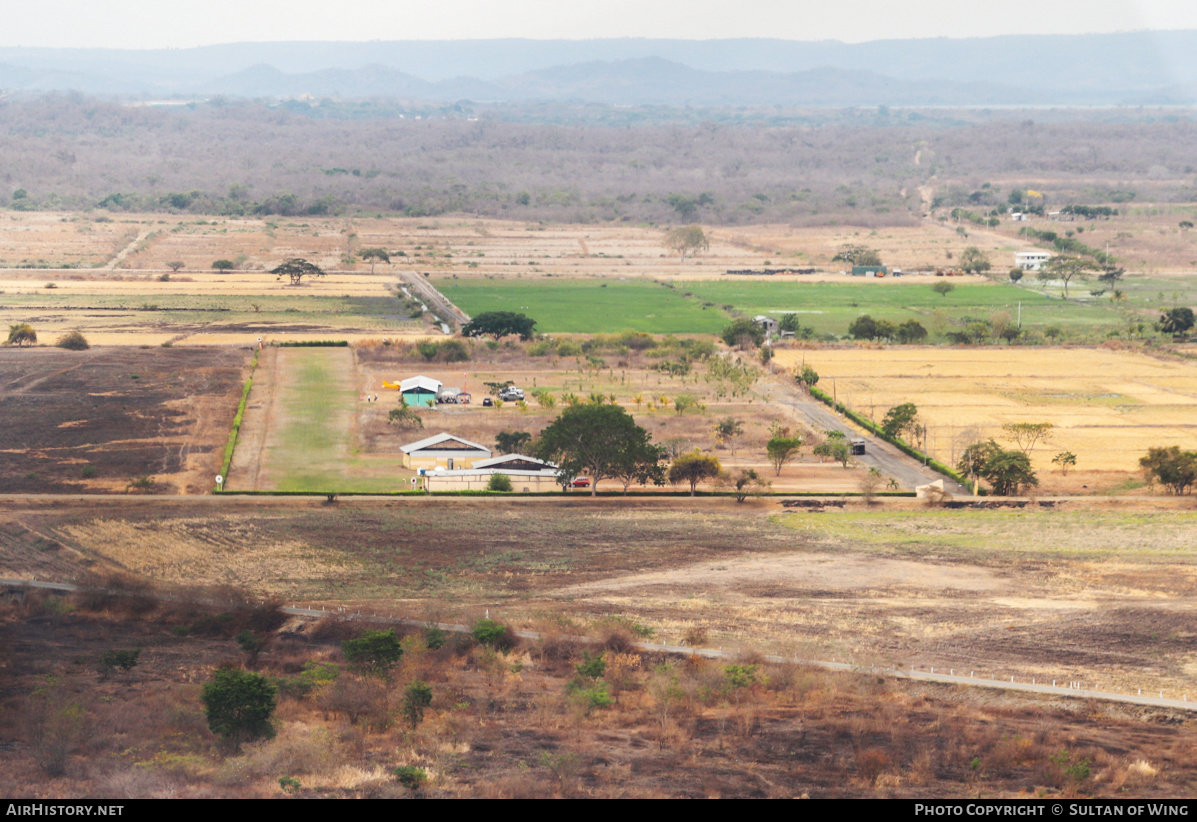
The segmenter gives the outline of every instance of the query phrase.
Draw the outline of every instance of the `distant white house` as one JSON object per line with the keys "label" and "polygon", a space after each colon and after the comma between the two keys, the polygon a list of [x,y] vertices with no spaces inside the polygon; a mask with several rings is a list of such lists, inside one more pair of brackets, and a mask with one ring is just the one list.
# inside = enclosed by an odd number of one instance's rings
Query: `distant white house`
{"label": "distant white house", "polygon": [[1038,271],[1050,260],[1052,256],[1049,252],[1043,251],[1026,251],[1014,253],[1015,266],[1021,270],[1030,272],[1034,271]]}
{"label": "distant white house", "polygon": [[752,319],[754,322],[762,327],[766,334],[773,335],[778,332],[779,323],[777,319],[763,315],[758,315]]}

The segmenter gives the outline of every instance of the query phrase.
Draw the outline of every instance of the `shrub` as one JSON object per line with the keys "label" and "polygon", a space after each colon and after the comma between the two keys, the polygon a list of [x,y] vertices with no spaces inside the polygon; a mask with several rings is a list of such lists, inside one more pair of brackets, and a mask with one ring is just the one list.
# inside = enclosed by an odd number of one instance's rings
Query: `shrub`
{"label": "shrub", "polygon": [[569,701],[576,706],[583,715],[589,714],[593,710],[597,708],[604,708],[614,704],[615,700],[610,693],[608,683],[600,681],[587,684],[572,683],[569,687]]}
{"label": "shrub", "polygon": [[461,340],[451,339],[445,341],[440,344],[440,355],[444,362],[450,363],[467,361],[470,359],[468,347]]}
{"label": "shrub", "polygon": [[403,705],[403,716],[413,730],[423,721],[425,708],[431,704],[432,698],[432,688],[423,681],[415,680],[408,685],[404,692]]}
{"label": "shrub", "polygon": [[388,423],[396,425],[403,430],[415,430],[423,428],[423,423],[415,409],[408,407],[406,401],[401,397],[401,406],[390,411],[388,417]]}
{"label": "shrub", "polygon": [[419,789],[426,783],[428,778],[426,771],[422,768],[415,766],[400,766],[395,768],[391,772],[399,783],[410,790],[414,791]]}
{"label": "shrub", "polygon": [[489,491],[498,492],[511,492],[513,488],[511,480],[507,475],[501,473],[497,473],[490,476],[487,488]]}
{"label": "shrub", "polygon": [[102,653],[99,664],[106,673],[118,668],[127,671],[137,666],[141,648],[124,650],[113,649]]}
{"label": "shrub", "polygon": [[342,651],[347,661],[375,673],[384,673],[399,661],[404,653],[394,629],[393,629],[367,631],[358,638],[346,640],[341,643]]}
{"label": "shrub", "polygon": [[55,344],[59,348],[76,351],[88,350],[90,347],[89,343],[81,332],[75,330],[67,333],[59,337]]}
{"label": "shrub", "polygon": [[583,652],[583,661],[574,668],[580,676],[590,679],[598,679],[602,677],[606,670],[606,660],[602,653],[592,657],[589,653]]}
{"label": "shrub", "polygon": [[484,618],[475,623],[471,632],[474,639],[481,644],[498,649],[508,649],[516,645],[516,638],[509,627],[488,618]]}

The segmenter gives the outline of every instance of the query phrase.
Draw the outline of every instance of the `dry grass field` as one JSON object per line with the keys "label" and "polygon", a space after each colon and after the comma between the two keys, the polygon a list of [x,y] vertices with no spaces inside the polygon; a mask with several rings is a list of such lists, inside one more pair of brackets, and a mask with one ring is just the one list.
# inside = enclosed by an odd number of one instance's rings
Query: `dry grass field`
{"label": "dry grass field", "polygon": [[[1192,795],[1194,758],[1192,719],[1180,712],[923,685],[902,680],[765,663],[749,655],[732,660],[674,659],[630,649],[627,628],[608,622],[598,644],[587,647],[553,631],[541,640],[488,647],[459,636],[401,628],[403,659],[382,678],[349,664],[339,645],[366,630],[362,623],[289,619],[269,607],[230,599],[226,590],[202,604],[192,588],[171,602],[86,594],[64,598],[36,594],[0,607],[0,642],[6,653],[6,686],[0,694],[0,735],[23,742],[0,747],[0,791],[12,799],[131,798],[886,798],[1163,798]],[[232,748],[208,729],[200,694],[218,666],[242,663],[279,685],[273,736]],[[233,638],[244,627],[268,643],[254,663],[247,663]],[[105,670],[104,653],[138,647],[137,665],[129,670]],[[432,698],[413,720],[403,709],[405,695],[418,681]],[[597,658],[602,669],[595,679],[578,672]]]}
{"label": "dry grass field", "polygon": [[38,576],[68,580],[114,568],[163,585],[237,585],[293,603],[443,621],[473,621],[484,609],[521,627],[591,635],[613,620],[662,642],[678,644],[698,635],[705,646],[855,663],[976,672],[977,677],[1083,681],[1086,688],[1127,693],[1137,688],[1190,699],[1197,663],[1190,620],[1197,574],[1197,516],[1162,503],[1069,505],[1044,510],[927,510],[912,500],[815,508],[722,500],[598,499],[576,496],[569,499],[405,499],[386,502],[228,499],[54,505],[9,501],[0,512],[0,576]]}
{"label": "dry grass field", "polygon": [[[1111,348],[985,348],[852,348],[778,351],[778,360],[791,366],[804,360],[821,374],[820,386],[860,413],[880,421],[891,406],[913,401],[927,427],[931,454],[953,464],[961,449],[976,438],[994,437],[1010,448],[1015,444],[1001,432],[1002,423],[1049,422],[1055,427],[1031,454],[1045,492],[1095,492],[1125,489],[1139,479],[1138,460],[1151,447],[1176,445],[1189,450],[1197,446],[1197,367],[1191,361]],[[1050,460],[1061,451],[1077,454],[1077,467],[1064,478]]]}
{"label": "dry grass field", "polygon": [[845,243],[860,243],[880,249],[889,265],[908,269],[946,267],[970,244],[996,255],[1026,246],[1025,242],[986,230],[964,237],[951,226],[931,222],[916,228],[863,229],[851,227],[797,228],[778,226],[710,227],[710,250],[683,262],[664,243],[665,229],[645,226],[551,225],[453,216],[434,218],[199,218],[163,215],[108,215],[40,212],[7,214],[0,222],[0,269],[112,269],[119,272],[162,273],[172,261],[183,262],[183,274],[208,271],[214,259],[232,259],[241,271],[266,271],[285,257],[302,256],[327,269],[369,272],[369,262],[349,261],[364,248],[383,247],[392,253],[392,267],[455,272],[462,276],[518,276],[548,271],[571,276],[716,276],[728,268],[774,266],[844,268],[830,260]]}

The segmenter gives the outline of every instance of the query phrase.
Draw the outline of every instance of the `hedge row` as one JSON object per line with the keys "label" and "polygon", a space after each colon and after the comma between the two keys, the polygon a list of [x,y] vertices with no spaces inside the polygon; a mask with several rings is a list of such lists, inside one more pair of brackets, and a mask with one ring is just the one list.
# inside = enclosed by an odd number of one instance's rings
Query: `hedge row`
{"label": "hedge row", "polygon": [[255,351],[251,366],[251,372],[245,383],[239,405],[233,420],[228,440],[226,446],[220,474],[227,481],[232,459],[249,394],[253,383],[253,374],[258,363],[258,352]]}
{"label": "hedge row", "polygon": [[832,397],[812,385],[809,390],[811,395],[825,404],[844,415],[876,436],[892,444],[906,454],[922,462],[930,468],[962,485],[967,485],[966,479],[953,469],[913,447],[900,438],[888,436],[880,426],[850,409],[842,403],[835,402]]}
{"label": "hedge row", "polygon": [[343,340],[314,340],[310,341],[287,341],[270,343],[277,347],[348,347],[350,342]]}

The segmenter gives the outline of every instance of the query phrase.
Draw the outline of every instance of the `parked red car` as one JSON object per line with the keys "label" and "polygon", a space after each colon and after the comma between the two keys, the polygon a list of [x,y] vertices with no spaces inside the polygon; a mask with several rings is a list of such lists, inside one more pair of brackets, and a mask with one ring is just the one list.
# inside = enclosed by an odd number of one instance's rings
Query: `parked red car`
{"label": "parked red car", "polygon": [[570,488],[587,488],[590,486],[591,482],[590,478],[585,476],[574,478],[570,483]]}

